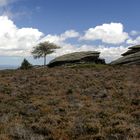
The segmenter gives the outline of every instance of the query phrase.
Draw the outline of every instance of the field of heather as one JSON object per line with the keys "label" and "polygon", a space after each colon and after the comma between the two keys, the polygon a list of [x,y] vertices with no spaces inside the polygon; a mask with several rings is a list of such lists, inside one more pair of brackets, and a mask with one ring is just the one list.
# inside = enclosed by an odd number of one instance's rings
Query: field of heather
{"label": "field of heather", "polygon": [[46,68],[42,68],[27,70],[8,70],[0,71],[0,140],[139,140],[140,138],[140,66],[102,66],[82,66],[66,67]]}

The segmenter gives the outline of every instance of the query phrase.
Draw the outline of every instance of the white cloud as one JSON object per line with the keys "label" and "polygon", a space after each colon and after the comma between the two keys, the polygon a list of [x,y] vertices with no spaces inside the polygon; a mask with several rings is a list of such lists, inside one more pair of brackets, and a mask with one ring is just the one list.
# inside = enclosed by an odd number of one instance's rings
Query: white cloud
{"label": "white cloud", "polygon": [[140,36],[136,37],[135,39],[129,38],[126,42],[127,44],[132,45],[139,45],[140,43]]}
{"label": "white cloud", "polygon": [[17,55],[18,56],[23,55],[29,55],[32,48],[35,44],[37,44],[43,34],[43,33],[38,30],[39,29],[27,28],[19,28],[14,24],[12,20],[5,16],[0,16],[0,55],[4,55],[13,56]]}
{"label": "white cloud", "polygon": [[101,46],[97,48],[97,51],[101,52],[101,57],[104,58],[105,58],[106,62],[110,62],[117,59],[121,57],[121,53],[122,54],[128,50],[128,47],[121,46],[115,47],[114,47]]}
{"label": "white cloud", "polygon": [[3,9],[1,13],[2,16],[6,16],[10,18],[11,19],[15,19],[22,18],[24,16],[25,17],[26,15],[26,17],[30,16],[30,13],[26,11],[14,12],[13,13],[11,8],[5,8],[7,9]]}
{"label": "white cloud", "polygon": [[66,31],[63,33],[59,35],[52,35],[50,34],[44,37],[41,41],[47,41],[59,44],[63,42],[68,39],[72,38],[76,38],[80,36],[79,33],[74,30],[69,30],[67,31]]}
{"label": "white cloud", "polygon": [[61,34],[61,39],[62,37],[64,41],[65,40],[69,38],[74,38],[79,37],[79,33],[73,30],[69,30],[65,32],[66,33]]}
{"label": "white cloud", "polygon": [[132,30],[130,33],[131,36],[136,36],[140,34],[140,32],[135,30]]}
{"label": "white cloud", "polygon": [[[47,41],[55,43],[61,46],[61,45],[65,44],[64,41],[70,38],[75,38],[79,37],[79,33],[73,30],[69,30],[59,35],[52,35],[50,34],[44,37],[43,38],[43,33],[38,30],[39,29],[27,28],[19,28],[15,25],[13,21],[11,20],[6,16],[0,16],[0,55],[7,56],[26,56],[31,55],[31,51],[33,47],[34,46],[38,43],[40,42]],[[68,50],[66,47],[65,49],[68,51]]]}
{"label": "white cloud", "polygon": [[110,47],[102,45],[97,46],[95,45],[89,45],[85,44],[85,45],[74,44],[66,43],[66,39],[71,38],[75,38],[80,37],[80,34],[77,32],[73,30],[69,30],[62,34],[58,35],[52,35],[50,34],[43,38],[41,41],[47,41],[55,43],[60,46],[61,46],[61,48],[55,51],[57,52],[50,55],[51,56],[55,57],[70,53],[74,52],[85,51],[97,51],[101,52],[101,58],[105,58],[107,62],[111,62],[111,61],[116,59],[122,56],[120,55],[125,52],[126,50],[127,52],[127,47],[120,46],[116,47]]}
{"label": "white cloud", "polygon": [[7,5],[17,0],[0,0],[0,7],[2,7]]}
{"label": "white cloud", "polygon": [[124,42],[128,37],[128,33],[124,32],[123,29],[123,25],[120,23],[112,23],[108,24],[105,24],[91,28],[86,31],[84,36],[82,37],[81,38],[81,39],[86,40],[100,40],[105,43],[114,44],[119,44]]}
{"label": "white cloud", "polygon": [[[0,16],[0,55],[7,56],[31,56],[31,51],[33,47],[34,46],[38,43],[43,41],[47,41],[55,43],[60,46],[62,47],[56,51],[57,52],[51,55],[52,56],[58,56],[69,53],[73,52],[82,51],[97,51],[101,52],[101,57],[104,58],[109,62],[120,57],[122,53],[124,53],[127,49],[127,47],[120,46],[120,45],[117,47],[110,47],[103,45],[86,45],[88,44],[80,45],[78,41],[80,34],[74,30],[69,30],[59,35],[54,35],[48,34],[50,35],[43,36],[43,33],[38,30],[39,29],[29,28],[18,28],[14,23],[14,22],[7,17],[5,16]],[[69,38],[73,38],[77,39],[77,44],[75,43],[76,44],[67,43]],[[112,37],[111,38],[110,40],[112,41],[112,38],[113,37],[108,35],[108,37]],[[140,37],[136,39],[140,41]],[[118,31],[118,35],[120,32],[121,31]],[[117,32],[116,30],[115,34]],[[112,35],[112,31],[111,34]]]}

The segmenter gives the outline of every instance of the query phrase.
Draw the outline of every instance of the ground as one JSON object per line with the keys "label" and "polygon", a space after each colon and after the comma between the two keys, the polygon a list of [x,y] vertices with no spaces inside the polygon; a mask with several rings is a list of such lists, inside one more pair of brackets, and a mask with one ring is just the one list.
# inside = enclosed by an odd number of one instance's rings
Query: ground
{"label": "ground", "polygon": [[88,65],[86,66],[78,65],[80,66],[66,67],[46,68],[42,68],[27,70],[8,70],[0,71],[0,140],[136,140],[140,139],[140,70],[140,66],[114,66],[100,65],[92,66]]}

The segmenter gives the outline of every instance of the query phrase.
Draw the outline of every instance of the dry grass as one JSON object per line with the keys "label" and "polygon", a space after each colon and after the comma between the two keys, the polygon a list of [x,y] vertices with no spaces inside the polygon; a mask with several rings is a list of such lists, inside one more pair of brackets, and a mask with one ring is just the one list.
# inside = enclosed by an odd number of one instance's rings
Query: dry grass
{"label": "dry grass", "polygon": [[28,70],[2,71],[0,73],[0,140],[136,140],[140,139],[140,66],[125,67],[99,66],[76,66],[70,67],[44,68]]}

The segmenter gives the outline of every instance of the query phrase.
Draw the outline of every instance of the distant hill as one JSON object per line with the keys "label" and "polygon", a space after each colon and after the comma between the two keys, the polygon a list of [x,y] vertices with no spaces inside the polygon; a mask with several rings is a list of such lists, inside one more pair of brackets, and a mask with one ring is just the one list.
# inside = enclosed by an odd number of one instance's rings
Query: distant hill
{"label": "distant hill", "polygon": [[14,69],[18,68],[18,66],[6,65],[0,65],[0,70],[10,69]]}

